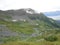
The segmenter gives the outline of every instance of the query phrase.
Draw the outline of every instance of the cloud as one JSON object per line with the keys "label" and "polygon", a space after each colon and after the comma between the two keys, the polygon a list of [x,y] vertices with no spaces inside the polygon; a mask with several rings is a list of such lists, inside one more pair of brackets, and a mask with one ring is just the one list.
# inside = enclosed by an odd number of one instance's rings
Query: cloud
{"label": "cloud", "polygon": [[57,16],[48,16],[49,18],[53,18],[55,20],[60,20],[60,15],[55,15]]}
{"label": "cloud", "polygon": [[[0,0],[0,9],[3,10],[13,9],[26,8],[31,8],[36,10],[40,12],[51,11],[59,10],[60,8],[58,7],[60,7],[59,3],[60,5],[60,0]],[[58,8],[59,8],[59,9],[58,10]]]}

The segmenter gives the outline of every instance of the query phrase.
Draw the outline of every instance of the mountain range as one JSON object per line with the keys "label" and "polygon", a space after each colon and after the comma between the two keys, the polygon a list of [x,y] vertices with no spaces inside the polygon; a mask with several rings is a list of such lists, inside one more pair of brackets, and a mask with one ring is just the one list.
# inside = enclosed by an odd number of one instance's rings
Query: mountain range
{"label": "mountain range", "polygon": [[50,12],[45,12],[43,13],[47,16],[56,16],[60,15],[60,11],[52,11]]}
{"label": "mountain range", "polygon": [[[55,34],[59,33],[60,29],[60,24],[56,22],[56,21],[51,18],[48,18],[47,15],[46,17],[44,13],[38,13],[34,10],[29,8],[28,9],[24,9],[14,10],[10,10],[4,11],[0,10],[0,31],[1,35],[0,33],[0,39],[1,41],[0,42],[4,42],[13,41],[23,41],[28,42],[26,41],[30,42],[33,41],[31,42],[35,41],[33,42],[37,41],[40,41],[41,39],[45,40],[45,37],[48,37],[50,35],[55,35],[53,34],[57,35]],[[2,33],[1,34],[1,32],[2,32]]]}
{"label": "mountain range", "polygon": [[60,17],[59,19],[60,15],[60,11],[52,11],[50,12],[44,12],[45,15],[49,17],[54,19],[55,20],[60,23]]}

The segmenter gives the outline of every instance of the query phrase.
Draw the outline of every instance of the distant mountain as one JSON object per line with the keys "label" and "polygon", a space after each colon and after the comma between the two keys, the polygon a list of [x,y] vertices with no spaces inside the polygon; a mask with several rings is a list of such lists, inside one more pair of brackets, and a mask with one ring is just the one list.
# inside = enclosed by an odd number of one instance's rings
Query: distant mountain
{"label": "distant mountain", "polygon": [[59,23],[60,23],[60,20],[55,20]]}
{"label": "distant mountain", "polygon": [[[49,17],[50,15],[51,17],[49,18],[53,17],[54,18],[59,18],[60,14],[60,11],[54,11],[50,12],[44,12],[45,15]],[[58,20],[55,20],[58,25],[60,25],[60,19],[56,19]],[[58,16],[59,17],[57,17],[57,16]]]}
{"label": "distant mountain", "polygon": [[43,13],[47,16],[53,16],[60,15],[60,11],[53,11],[51,12],[45,12]]}

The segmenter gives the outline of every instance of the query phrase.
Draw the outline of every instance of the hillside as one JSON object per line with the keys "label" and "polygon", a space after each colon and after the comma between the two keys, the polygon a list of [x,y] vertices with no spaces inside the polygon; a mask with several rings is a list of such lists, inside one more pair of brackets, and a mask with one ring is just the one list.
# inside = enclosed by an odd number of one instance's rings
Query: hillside
{"label": "hillside", "polygon": [[[18,21],[16,20],[24,21],[25,20],[32,23],[32,20],[36,20],[35,21],[38,20],[43,21],[50,24],[50,25],[53,24],[52,26],[55,25],[57,26],[57,24],[52,23],[55,21],[52,19],[50,19],[47,17],[42,13],[40,13],[40,14],[35,12],[35,10],[28,8],[29,9],[24,9],[14,10],[2,11],[0,11],[1,13],[0,14],[0,18],[5,19],[7,20],[5,21],[10,20],[10,21],[13,20],[11,21],[15,20]],[[9,20],[9,18],[10,18],[10,19]],[[34,22],[34,23],[35,23],[36,22]]]}
{"label": "hillside", "polygon": [[[56,21],[47,17],[42,13],[38,13],[34,10],[29,8],[28,9],[24,9],[14,10],[0,11],[0,43],[5,43],[10,42],[14,41],[12,42],[18,41],[16,42],[21,41],[23,41],[20,43],[25,42],[37,42],[44,41],[42,42],[46,41],[46,38],[50,36],[56,36],[59,40],[60,41],[58,33],[59,35],[60,31],[60,25],[56,23]],[[32,44],[34,45],[34,43]],[[58,36],[57,37],[57,35],[58,35]],[[23,45],[23,44],[22,43],[22,45]],[[28,43],[28,45],[29,45],[29,44]]]}

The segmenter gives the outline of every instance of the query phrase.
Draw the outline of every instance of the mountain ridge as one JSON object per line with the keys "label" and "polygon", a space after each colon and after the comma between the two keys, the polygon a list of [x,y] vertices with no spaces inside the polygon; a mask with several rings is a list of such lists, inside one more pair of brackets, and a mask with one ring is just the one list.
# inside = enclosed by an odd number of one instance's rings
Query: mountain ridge
{"label": "mountain ridge", "polygon": [[60,11],[52,11],[50,12],[44,12],[45,15],[49,16],[53,16],[60,15]]}
{"label": "mountain ridge", "polygon": [[[52,25],[57,25],[56,23],[54,24],[55,21],[53,19],[49,19],[47,16],[44,15],[43,13],[36,13],[36,11],[32,9],[29,8],[28,9],[19,9],[19,10],[7,10],[7,11],[0,11],[0,12],[3,12],[0,14],[0,19],[2,17],[4,18],[4,15],[6,18],[10,18],[11,20],[23,20],[24,21],[24,20],[27,20],[27,21],[31,22],[31,19],[33,21],[33,20],[39,20],[47,23]],[[8,19],[6,19],[7,21]],[[29,11],[27,12],[27,11]],[[2,16],[3,15],[3,16]],[[6,15],[6,16],[5,15]],[[52,21],[52,22],[51,22]],[[33,23],[34,23],[34,22]]]}

